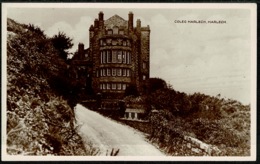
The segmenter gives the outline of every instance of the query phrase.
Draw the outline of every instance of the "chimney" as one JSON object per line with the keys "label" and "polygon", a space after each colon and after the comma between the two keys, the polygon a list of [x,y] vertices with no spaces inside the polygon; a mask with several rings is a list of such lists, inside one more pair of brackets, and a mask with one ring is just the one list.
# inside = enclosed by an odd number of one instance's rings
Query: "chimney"
{"label": "chimney", "polygon": [[128,30],[131,31],[133,30],[133,18],[134,16],[132,12],[130,11],[128,15]]}
{"label": "chimney", "polygon": [[137,19],[137,28],[140,29],[141,27],[141,20],[139,19]]}
{"label": "chimney", "polygon": [[99,24],[99,23],[98,19],[95,19],[94,24],[94,28],[98,28]]}
{"label": "chimney", "polygon": [[84,44],[83,43],[79,43],[78,46],[78,53],[79,59],[83,59],[84,53]]}
{"label": "chimney", "polygon": [[104,15],[102,11],[100,12],[99,13],[99,29],[102,29],[104,25],[103,15],[104,17]]}
{"label": "chimney", "polygon": [[103,21],[103,17],[104,15],[102,11],[100,11],[99,14],[99,21]]}

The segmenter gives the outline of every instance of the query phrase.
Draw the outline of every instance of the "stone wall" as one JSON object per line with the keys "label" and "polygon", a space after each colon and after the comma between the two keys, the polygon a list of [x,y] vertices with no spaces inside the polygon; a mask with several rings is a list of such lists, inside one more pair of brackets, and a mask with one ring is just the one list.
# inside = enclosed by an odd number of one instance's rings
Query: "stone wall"
{"label": "stone wall", "polygon": [[203,154],[212,156],[217,155],[220,153],[220,150],[215,146],[207,144],[195,138],[187,136],[184,136],[183,139],[187,142],[185,146],[191,150],[192,151],[196,153],[203,153]]}

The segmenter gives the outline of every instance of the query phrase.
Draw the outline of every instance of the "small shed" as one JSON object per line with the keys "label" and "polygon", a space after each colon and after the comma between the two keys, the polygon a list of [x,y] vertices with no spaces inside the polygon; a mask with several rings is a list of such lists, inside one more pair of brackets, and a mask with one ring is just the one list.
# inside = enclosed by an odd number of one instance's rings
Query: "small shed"
{"label": "small shed", "polygon": [[144,109],[140,109],[126,108],[124,117],[125,119],[134,120],[140,120],[142,116],[143,114],[144,116],[145,111]]}

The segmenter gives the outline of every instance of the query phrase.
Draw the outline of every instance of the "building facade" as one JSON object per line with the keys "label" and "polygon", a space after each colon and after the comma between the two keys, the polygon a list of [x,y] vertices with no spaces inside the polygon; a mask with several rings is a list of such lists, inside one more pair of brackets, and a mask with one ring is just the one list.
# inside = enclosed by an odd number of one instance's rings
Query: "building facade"
{"label": "building facade", "polygon": [[78,73],[83,70],[85,78],[89,81],[85,83],[87,85],[91,83],[94,93],[99,93],[108,98],[118,97],[124,95],[126,89],[130,86],[134,86],[140,94],[144,93],[146,90],[146,83],[149,78],[150,74],[150,30],[149,26],[143,28],[139,19],[136,22],[136,28],[133,24],[134,20],[134,14],[130,11],[128,15],[128,20],[125,20],[116,14],[105,21],[103,12],[100,12],[94,22],[89,29],[89,48],[85,49],[83,43],[79,43],[78,52],[72,60],[72,65]]}

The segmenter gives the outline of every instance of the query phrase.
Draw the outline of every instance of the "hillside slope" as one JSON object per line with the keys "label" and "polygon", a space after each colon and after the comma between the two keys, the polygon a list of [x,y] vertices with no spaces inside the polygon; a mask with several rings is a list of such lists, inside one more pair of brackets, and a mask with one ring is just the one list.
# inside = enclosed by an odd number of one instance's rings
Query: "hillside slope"
{"label": "hillside slope", "polygon": [[216,147],[219,149],[218,153],[212,155],[219,156],[249,156],[251,149],[251,138],[250,134],[251,126],[251,109],[250,105],[245,105],[235,100],[221,98],[220,95],[214,96],[210,96],[200,93],[196,93],[189,95],[183,92],[176,91],[171,87],[164,88],[151,92],[148,96],[132,97],[125,98],[126,106],[136,107],[133,105],[145,105],[149,104],[151,108],[157,110],[151,110],[157,112],[150,112],[146,119],[150,120],[149,127],[139,123],[125,122],[128,124],[148,134],[149,134],[149,139],[153,142],[160,145],[160,149],[165,150],[166,154],[180,156],[205,155],[202,153],[195,153],[186,148],[187,143],[182,138],[186,136],[195,138],[205,143]]}
{"label": "hillside slope", "polygon": [[49,38],[47,38],[41,29],[32,25],[22,25],[8,18],[7,23],[7,114],[7,153],[13,155],[19,154],[30,155],[86,155],[86,151],[82,143],[81,137],[77,133],[74,126],[74,112],[61,95],[58,95],[51,87],[50,83],[53,77],[57,77],[66,68],[66,64],[59,56],[57,52],[51,43]]}

